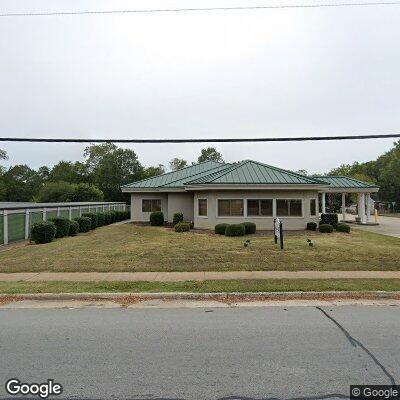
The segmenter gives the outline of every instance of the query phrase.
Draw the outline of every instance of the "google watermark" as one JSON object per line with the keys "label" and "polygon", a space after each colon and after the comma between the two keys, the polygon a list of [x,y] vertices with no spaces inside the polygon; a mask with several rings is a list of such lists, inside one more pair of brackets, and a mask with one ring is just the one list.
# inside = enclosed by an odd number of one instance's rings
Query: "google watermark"
{"label": "google watermark", "polygon": [[350,385],[350,399],[353,400],[400,400],[400,387],[393,385]]}
{"label": "google watermark", "polygon": [[53,381],[55,380],[49,379],[43,383],[22,383],[19,379],[13,378],[6,382],[5,388],[8,394],[15,396],[17,395],[21,396],[37,396],[42,399],[46,399],[50,396],[54,396],[61,395],[63,391],[62,385]]}

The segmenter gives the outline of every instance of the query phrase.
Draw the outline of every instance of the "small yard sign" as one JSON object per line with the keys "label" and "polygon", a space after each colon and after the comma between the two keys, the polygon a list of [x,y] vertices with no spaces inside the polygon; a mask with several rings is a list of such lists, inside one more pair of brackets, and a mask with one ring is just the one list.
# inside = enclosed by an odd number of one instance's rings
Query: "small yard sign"
{"label": "small yard sign", "polygon": [[283,237],[282,222],[279,218],[275,218],[277,219],[274,219],[274,232],[275,244],[277,243],[278,237],[280,240],[280,248],[283,249]]}

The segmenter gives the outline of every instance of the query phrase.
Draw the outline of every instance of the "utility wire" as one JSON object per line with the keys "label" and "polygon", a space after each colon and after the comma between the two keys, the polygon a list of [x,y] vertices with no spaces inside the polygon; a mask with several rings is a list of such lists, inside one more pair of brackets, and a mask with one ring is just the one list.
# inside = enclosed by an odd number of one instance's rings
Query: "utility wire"
{"label": "utility wire", "polygon": [[373,134],[369,135],[335,136],[297,137],[276,137],[254,138],[212,138],[190,139],[105,139],[95,139],[87,138],[83,139],[57,138],[31,138],[9,137],[0,137],[0,142],[22,142],[55,143],[148,143],[216,143],[227,143],[250,142],[290,142],[313,141],[329,141],[352,140],[384,139],[389,138],[400,138],[400,134]]}
{"label": "utility wire", "polygon": [[70,11],[40,12],[7,13],[0,13],[0,17],[24,17],[47,16],[61,16],[84,15],[124,14],[145,13],[165,13],[188,12],[217,11],[254,10],[277,9],[287,9],[320,8],[347,7],[369,6],[400,5],[400,1],[385,1],[383,2],[363,2],[341,3],[304,4],[300,5],[290,4],[285,5],[251,6],[214,7],[196,8],[182,8],[160,9],[145,9],[123,10],[118,10]]}

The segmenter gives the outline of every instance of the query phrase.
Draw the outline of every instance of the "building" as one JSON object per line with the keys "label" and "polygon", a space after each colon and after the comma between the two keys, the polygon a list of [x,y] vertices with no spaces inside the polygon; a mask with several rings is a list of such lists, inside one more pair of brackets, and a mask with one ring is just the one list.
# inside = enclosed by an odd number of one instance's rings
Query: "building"
{"label": "building", "polygon": [[[359,215],[362,223],[366,223],[370,217],[365,211],[370,201],[370,193],[378,191],[378,187],[352,178],[344,177],[308,177],[293,172],[250,160],[230,164],[210,161],[186,167],[182,169],[132,183],[122,187],[122,192],[131,193],[131,220],[139,222],[149,221],[150,212],[162,211],[167,221],[171,222],[174,214],[182,211],[186,220],[193,221],[196,228],[213,229],[217,223],[237,223],[248,221],[256,223],[259,229],[271,230],[274,218],[278,217],[283,220],[284,228],[288,230],[300,230],[305,229],[307,222],[318,222],[319,212],[325,212],[326,193],[342,193],[342,204],[344,204],[346,193],[358,193],[359,205]],[[322,209],[319,210],[319,196],[322,200]]]}

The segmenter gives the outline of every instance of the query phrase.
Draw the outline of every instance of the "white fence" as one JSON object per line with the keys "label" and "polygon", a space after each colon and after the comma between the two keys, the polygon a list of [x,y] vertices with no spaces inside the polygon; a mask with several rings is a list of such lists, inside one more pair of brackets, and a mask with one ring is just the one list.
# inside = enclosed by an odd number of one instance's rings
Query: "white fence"
{"label": "white fence", "polygon": [[76,202],[74,203],[0,203],[0,244],[6,244],[29,239],[30,229],[33,223],[41,220],[45,220],[59,216],[70,219],[78,217],[87,212],[103,212],[111,210],[117,210],[124,211],[128,208],[124,202]]}

